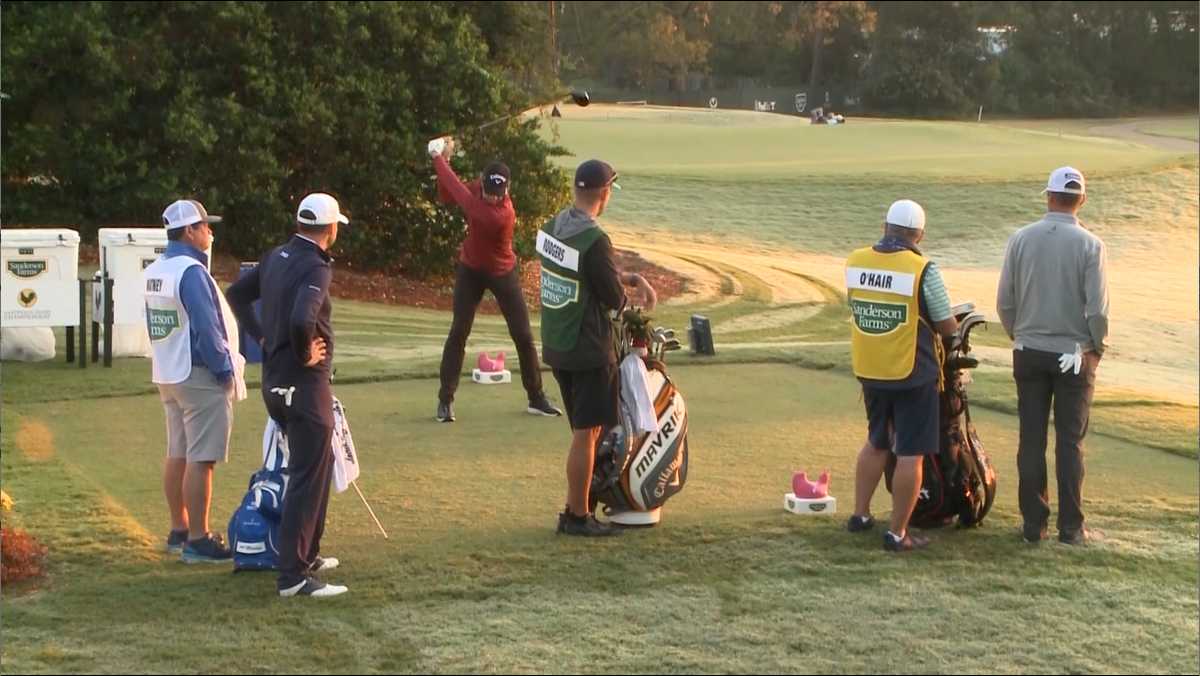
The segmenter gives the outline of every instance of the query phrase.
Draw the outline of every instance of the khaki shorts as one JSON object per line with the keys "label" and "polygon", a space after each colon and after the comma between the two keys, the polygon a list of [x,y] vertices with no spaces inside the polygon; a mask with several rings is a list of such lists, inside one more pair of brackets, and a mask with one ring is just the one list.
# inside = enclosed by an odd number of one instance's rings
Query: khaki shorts
{"label": "khaki shorts", "polygon": [[188,463],[211,462],[226,462],[233,421],[233,389],[224,387],[205,367],[194,367],[188,379],[178,384],[159,384],[160,399],[166,409],[167,458],[186,459]]}

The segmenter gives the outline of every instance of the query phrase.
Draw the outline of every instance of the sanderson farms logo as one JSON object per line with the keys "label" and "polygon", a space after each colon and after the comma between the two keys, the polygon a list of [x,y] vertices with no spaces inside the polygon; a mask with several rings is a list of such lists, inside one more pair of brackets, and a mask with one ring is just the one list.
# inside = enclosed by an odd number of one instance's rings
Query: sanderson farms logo
{"label": "sanderson farms logo", "polygon": [[152,341],[160,341],[169,337],[176,329],[180,328],[180,323],[178,313],[173,310],[159,310],[148,307],[147,318],[147,324],[149,336]]}
{"label": "sanderson farms logo", "polygon": [[38,299],[38,295],[36,291],[32,289],[22,289],[18,294],[17,300],[21,307],[28,309],[36,305]]}
{"label": "sanderson farms logo", "polygon": [[553,309],[559,309],[573,302],[577,302],[579,297],[579,287],[576,281],[563,277],[543,268],[541,272],[541,298],[543,306]]}
{"label": "sanderson farms logo", "polygon": [[872,335],[880,335],[889,333],[907,323],[908,305],[901,304],[856,300],[851,300],[851,308],[856,326],[863,332]]}
{"label": "sanderson farms logo", "polygon": [[17,277],[24,279],[34,278],[43,273],[47,270],[47,260],[11,260],[7,262],[7,267],[10,273]]}

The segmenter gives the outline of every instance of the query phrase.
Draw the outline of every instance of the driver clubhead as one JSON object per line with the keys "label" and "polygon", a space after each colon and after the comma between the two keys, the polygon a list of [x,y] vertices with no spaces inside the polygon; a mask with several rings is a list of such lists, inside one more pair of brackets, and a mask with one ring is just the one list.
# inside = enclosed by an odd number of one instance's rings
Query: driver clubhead
{"label": "driver clubhead", "polygon": [[570,91],[570,97],[575,104],[581,107],[587,107],[590,103],[590,97],[587,91]]}

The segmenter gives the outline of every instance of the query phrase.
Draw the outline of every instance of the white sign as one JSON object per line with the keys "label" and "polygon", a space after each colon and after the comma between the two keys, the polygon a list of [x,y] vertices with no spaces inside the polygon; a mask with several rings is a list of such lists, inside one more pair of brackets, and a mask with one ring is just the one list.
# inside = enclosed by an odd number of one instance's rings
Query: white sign
{"label": "white sign", "polygon": [[579,251],[543,231],[539,231],[536,242],[537,252],[564,268],[579,272]]}
{"label": "white sign", "polygon": [[886,270],[850,267],[846,271],[846,283],[848,288],[894,294],[907,297],[914,296],[915,275]]}
{"label": "white sign", "polygon": [[802,113],[805,111],[807,104],[807,92],[800,92],[795,95],[795,109],[797,113]]}
{"label": "white sign", "polygon": [[715,110],[718,106],[718,99],[715,97],[711,97],[709,100],[709,107]]}
{"label": "white sign", "polygon": [[76,231],[64,229],[5,230],[0,230],[0,244],[3,281],[0,285],[0,322],[5,328],[75,326],[80,325],[79,306],[78,260],[79,235]]}

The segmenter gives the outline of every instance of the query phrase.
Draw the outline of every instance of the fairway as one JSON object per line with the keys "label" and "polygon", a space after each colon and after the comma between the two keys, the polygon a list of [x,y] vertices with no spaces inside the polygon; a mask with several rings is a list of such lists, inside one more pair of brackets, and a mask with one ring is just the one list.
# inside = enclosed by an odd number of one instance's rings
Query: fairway
{"label": "fairway", "polygon": [[[688,486],[666,506],[663,525],[602,542],[567,540],[552,530],[563,501],[567,424],[527,415],[520,385],[459,388],[456,425],[434,424],[437,367],[451,316],[446,312],[335,299],[336,393],[346,405],[365,470],[360,485],[391,535],[384,541],[352,491],[332,498],[323,552],[342,559],[336,578],[352,592],[316,608],[275,598],[272,576],[182,565],[158,552],[167,527],[161,484],[163,418],[146,359],[117,359],[113,369],[80,369],[57,361],[3,365],[3,488],[17,503],[10,520],[48,544],[50,573],[41,583],[4,590],[4,672],[491,672],[874,672],[1195,672],[1200,628],[1197,457],[1200,453],[1199,178],[1197,156],[1089,134],[1097,120],[1058,132],[1043,126],[856,119],[841,127],[815,127],[795,118],[745,112],[593,106],[567,115],[542,132],[574,152],[562,165],[597,156],[616,166],[622,186],[603,217],[616,243],[688,278],[683,292],[653,313],[654,323],[683,331],[693,313],[711,318],[717,356],[672,355],[669,367],[689,405],[691,455]],[[881,552],[878,532],[856,537],[843,529],[853,504],[854,457],[866,430],[859,387],[851,375],[842,273],[846,253],[875,240],[888,203],[904,196],[924,203],[929,221],[925,251],[942,266],[953,301],[974,300],[991,317],[1005,240],[1020,226],[1041,217],[1046,173],[1069,162],[1087,173],[1089,200],[1081,216],[1108,243],[1113,346],[1102,364],[1087,446],[1084,510],[1106,540],[1088,548],[1023,544],[1018,535],[1015,398],[1007,339],[997,324],[975,335],[983,362],[970,389],[975,423],[1000,477],[996,505],[980,529],[932,531],[932,548],[903,558]],[[257,464],[266,411],[254,390],[236,409],[231,462],[216,471],[211,525],[222,531]],[[793,470],[832,471],[837,514],[799,518],[781,509]],[[467,347],[467,369],[480,350],[513,350],[502,318],[480,315]],[[298,647],[287,640],[296,627],[330,639]],[[880,487],[873,512],[888,515],[891,497]]]}
{"label": "fairway", "polygon": [[[1098,386],[1193,406],[1200,402],[1200,315],[1196,300],[1200,295],[1200,180],[1195,143],[1190,152],[1161,150],[1122,139],[1088,136],[1089,130],[1114,126],[1111,121],[998,123],[994,124],[853,119],[843,126],[811,125],[800,118],[742,111],[597,106],[570,109],[546,131],[575,153],[564,165],[594,155],[610,161],[622,175],[622,190],[613,197],[607,215],[617,226],[619,245],[658,254],[663,264],[724,268],[762,282],[764,303],[782,303],[794,287],[778,278],[778,267],[811,277],[840,290],[843,256],[877,237],[883,213],[894,199],[911,198],[925,206],[929,224],[923,250],[941,265],[953,300],[973,300],[993,320],[996,284],[1008,236],[1044,213],[1043,185],[1050,170],[1067,163],[1082,170],[1089,179],[1088,202],[1079,216],[1108,246],[1112,344]],[[992,366],[1008,368],[1006,349],[985,354]],[[999,330],[984,340],[1008,348]]]}

